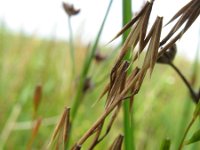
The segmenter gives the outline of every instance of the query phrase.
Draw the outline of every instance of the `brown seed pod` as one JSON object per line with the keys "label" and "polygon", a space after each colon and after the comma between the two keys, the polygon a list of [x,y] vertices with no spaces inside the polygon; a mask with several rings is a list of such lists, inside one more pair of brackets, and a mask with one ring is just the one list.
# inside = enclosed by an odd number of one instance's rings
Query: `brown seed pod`
{"label": "brown seed pod", "polygon": [[75,15],[77,15],[80,11],[80,9],[75,9],[73,5],[71,4],[65,3],[63,2],[62,6],[63,4],[63,8],[69,17]]}
{"label": "brown seed pod", "polygon": [[170,47],[172,48],[170,48],[161,55],[157,60],[158,63],[167,64],[171,63],[174,59],[177,51],[177,47],[176,44],[174,44]]}

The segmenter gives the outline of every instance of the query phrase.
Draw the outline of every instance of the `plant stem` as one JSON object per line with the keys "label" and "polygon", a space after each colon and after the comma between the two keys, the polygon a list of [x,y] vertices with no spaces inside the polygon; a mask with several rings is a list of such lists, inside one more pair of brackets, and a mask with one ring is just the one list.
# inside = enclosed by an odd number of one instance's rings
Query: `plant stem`
{"label": "plant stem", "polygon": [[86,78],[90,68],[92,61],[93,58],[97,48],[101,34],[102,34],[103,28],[105,24],[105,22],[109,13],[109,11],[111,7],[113,0],[110,0],[110,2],[105,15],[102,23],[98,33],[94,44],[90,52],[89,51],[89,55],[86,59],[84,64],[83,69],[81,73],[81,77],[80,78],[78,90],[75,97],[73,106],[72,107],[72,111],[71,115],[73,120],[75,117],[80,104],[80,98],[81,98],[83,94],[83,89],[82,91],[84,84],[85,78]]}
{"label": "plant stem", "polygon": [[183,109],[181,114],[183,114],[180,116],[185,116],[181,118],[179,122],[179,125],[177,131],[177,138],[178,136],[176,144],[176,149],[178,149],[180,140],[182,139],[182,135],[179,134],[182,133],[183,133],[187,124],[187,123],[190,119],[190,113],[192,108],[192,104],[191,101],[188,100],[188,95],[186,100],[185,98]]}
{"label": "plant stem", "polygon": [[[73,122],[75,118],[81,103],[84,95],[83,90],[84,83],[89,71],[93,58],[97,49],[97,48],[100,38],[101,35],[107,18],[111,7],[112,5],[113,0],[110,0],[109,4],[107,9],[103,20],[99,30],[96,38],[94,44],[89,52],[89,54],[86,58],[84,63],[80,78],[79,83],[76,94],[74,98],[74,102],[72,106],[71,113],[71,128],[70,133],[72,133],[73,127]],[[70,138],[71,138],[69,135],[69,142],[67,143],[70,143]]]}
{"label": "plant stem", "polygon": [[75,49],[74,48],[73,37],[73,33],[71,23],[71,18],[72,17],[68,16],[68,21],[69,35],[69,42],[70,54],[71,60],[70,58],[71,62],[72,72],[72,78],[75,74],[75,57],[74,53]]}
{"label": "plant stem", "polygon": [[184,143],[184,141],[190,129],[194,123],[197,117],[198,116],[194,116],[186,129],[186,131],[184,133],[183,137],[179,146],[179,149],[177,150],[182,150]]}
{"label": "plant stem", "polygon": [[[124,101],[123,107],[124,121],[123,119],[124,129],[124,134],[125,150],[134,150],[134,146],[133,133],[133,117],[130,108],[130,101],[128,100],[126,101]],[[132,16],[131,4],[131,0],[122,0],[122,10],[123,22],[123,26],[130,21],[130,20]],[[126,31],[123,35],[123,37],[122,42],[124,43],[128,35],[129,31]],[[125,56],[125,60],[130,61],[130,50],[129,53]]]}
{"label": "plant stem", "polygon": [[180,71],[174,64],[170,62],[169,64],[178,74],[189,90],[189,91],[194,102],[197,103],[198,102],[198,98],[195,93],[193,89],[190,84],[185,77]]}

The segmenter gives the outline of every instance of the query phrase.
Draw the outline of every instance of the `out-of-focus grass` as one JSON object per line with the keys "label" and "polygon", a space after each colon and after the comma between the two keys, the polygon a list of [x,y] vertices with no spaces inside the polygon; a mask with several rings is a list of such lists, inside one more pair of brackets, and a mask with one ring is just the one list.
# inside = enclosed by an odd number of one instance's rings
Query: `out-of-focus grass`
{"label": "out-of-focus grass", "polygon": [[[61,114],[65,106],[71,106],[72,102],[73,92],[76,86],[70,87],[70,73],[69,52],[67,43],[64,41],[59,41],[55,39],[41,39],[34,36],[27,36],[22,33],[15,34],[4,28],[0,28],[0,35],[1,39],[0,44],[0,89],[0,133],[1,133],[15,105],[20,103],[21,107],[21,111],[16,121],[18,122],[31,121],[33,109],[32,102],[34,90],[36,85],[41,84],[43,88],[43,93],[41,105],[38,114],[43,118],[47,118],[57,116]],[[184,118],[182,111],[185,103],[189,100],[186,88],[173,70],[167,66],[163,65],[157,65],[153,73],[151,78],[146,78],[140,93],[136,96],[134,104],[135,138],[136,148],[141,150],[146,149],[150,150],[159,149],[162,139],[168,137],[172,140],[172,145],[176,145],[178,130],[180,121]],[[93,107],[92,106],[98,98],[106,82],[106,79],[99,85],[92,89],[86,94],[84,104],[80,107],[74,126],[74,132],[72,138],[73,142],[80,137],[90,126],[103,111],[104,101],[102,100]],[[24,129],[25,130],[13,130],[10,135],[8,141],[6,142],[5,149],[24,149],[32,131]],[[89,74],[92,78],[93,83],[97,83],[108,74],[114,60],[111,59],[106,62],[97,64],[93,61]],[[34,143],[34,149],[44,149],[49,140],[55,125],[41,127]],[[123,129],[122,113],[121,112],[109,135],[101,144],[97,146],[97,149],[106,149],[111,142]],[[81,42],[77,42],[75,56],[76,62],[76,70],[77,74],[80,72],[83,61],[87,53],[87,47],[81,44]],[[188,78],[191,76],[190,63],[179,58],[176,63]],[[111,53],[111,50],[104,48],[103,52],[107,54]],[[58,121],[55,118],[55,123]],[[76,79],[78,82],[78,75]]]}

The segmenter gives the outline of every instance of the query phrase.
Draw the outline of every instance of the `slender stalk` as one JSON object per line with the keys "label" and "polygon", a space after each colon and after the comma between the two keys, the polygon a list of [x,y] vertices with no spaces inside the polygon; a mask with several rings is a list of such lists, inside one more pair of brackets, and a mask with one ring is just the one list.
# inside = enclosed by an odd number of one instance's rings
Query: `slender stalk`
{"label": "slender stalk", "polygon": [[[128,100],[126,101],[124,101],[123,107],[124,121],[123,119],[124,129],[124,134],[125,150],[134,150],[134,146],[133,133],[134,132],[133,125],[133,117],[130,108],[130,101]],[[131,4],[131,0],[122,0],[122,10],[123,22],[123,26],[128,22],[129,22],[132,16]],[[124,43],[128,35],[128,32],[130,31],[126,31],[123,35],[123,40],[122,38],[123,43]],[[130,50],[129,53],[125,56],[125,60],[129,61],[130,59]]]}
{"label": "slender stalk", "polygon": [[189,90],[190,94],[191,94],[192,98],[196,104],[198,102],[198,98],[195,93],[193,89],[190,84],[185,77],[180,71],[173,63],[169,63],[169,64],[178,74]]}
{"label": "slender stalk", "polygon": [[72,76],[76,75],[75,74],[75,57],[74,53],[75,49],[74,48],[73,37],[73,33],[71,23],[71,18],[72,17],[68,16],[68,21],[69,35],[69,42],[70,54],[72,71]]}
{"label": "slender stalk", "polygon": [[[195,60],[193,64],[193,71],[191,80],[191,84],[194,86],[195,86],[196,80],[197,77],[198,79],[198,73],[199,69],[198,65],[199,67],[199,60],[200,54],[199,56],[200,52],[200,25],[199,28],[199,38],[196,52],[195,56]],[[199,143],[195,143],[197,144],[193,144],[192,149],[197,150],[199,146]],[[198,128],[200,126],[200,122],[198,122]]]}
{"label": "slender stalk", "polygon": [[80,98],[81,98],[83,94],[83,89],[82,91],[84,84],[85,78],[86,78],[90,68],[92,60],[96,51],[99,41],[101,35],[103,30],[103,28],[105,24],[105,22],[109,13],[113,0],[110,0],[110,2],[105,15],[102,23],[98,33],[94,44],[90,52],[89,53],[89,54],[85,61],[81,75],[79,83],[78,90],[75,97],[73,106],[72,107],[72,111],[71,116],[72,114],[72,119],[74,119],[77,113],[78,107],[79,109],[80,102]]}
{"label": "slender stalk", "polygon": [[186,131],[184,133],[183,137],[179,146],[179,149],[177,150],[182,150],[184,143],[184,141],[190,129],[196,120],[197,116],[195,116],[195,118],[194,116],[186,129]]}
{"label": "slender stalk", "polygon": [[179,145],[180,140],[181,142],[182,137],[183,136],[179,134],[182,133],[183,133],[187,124],[187,123],[190,119],[190,113],[192,108],[192,104],[191,101],[188,100],[188,98],[186,99],[185,100],[182,113],[181,113],[182,115],[180,116],[185,116],[181,118],[179,124],[177,131],[177,136],[176,149],[178,149]]}
{"label": "slender stalk", "polygon": [[[108,7],[103,20],[98,33],[96,38],[94,44],[89,52],[89,54],[86,58],[83,67],[80,77],[79,83],[76,94],[73,101],[74,101],[73,106],[72,104],[71,115],[71,128],[70,133],[72,133],[73,127],[73,122],[75,118],[81,103],[84,95],[83,90],[84,83],[88,73],[91,66],[92,60],[94,56],[97,49],[98,44],[104,27],[105,23],[109,13],[110,9],[112,5],[113,0],[110,0]],[[70,143],[70,139],[71,137],[69,135],[69,139],[68,144]]]}

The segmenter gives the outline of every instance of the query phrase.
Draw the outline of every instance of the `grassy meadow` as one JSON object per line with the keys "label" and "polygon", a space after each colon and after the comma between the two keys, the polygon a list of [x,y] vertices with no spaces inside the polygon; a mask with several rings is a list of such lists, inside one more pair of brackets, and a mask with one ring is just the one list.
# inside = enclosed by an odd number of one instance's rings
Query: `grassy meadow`
{"label": "grassy meadow", "polygon": [[[72,69],[70,49],[70,42],[54,38],[48,39],[42,38],[35,35],[30,36],[22,32],[14,32],[9,30],[2,24],[0,28],[0,149],[11,150],[19,150],[28,149],[41,150],[46,149],[51,139],[54,130],[63,112],[66,107],[74,108],[74,101],[79,88],[79,84],[82,80],[82,69],[91,52],[90,49],[95,41],[91,41],[91,44],[83,44],[77,36],[74,41],[74,67]],[[195,105],[192,101],[187,88],[173,68],[168,65],[156,63],[152,75],[147,74],[140,89],[139,93],[135,95],[133,104],[134,140],[136,150],[156,150],[160,149],[162,141],[166,138],[171,139],[171,149],[178,149],[179,145],[187,126],[192,118]],[[88,71],[85,75],[86,79],[83,85],[82,94],[78,96],[81,100],[78,109],[75,113],[73,120],[73,132],[69,134],[71,138],[69,144],[74,144],[91,126],[105,110],[105,106],[106,96],[97,102],[101,94],[110,78],[110,72],[120,52],[120,46],[114,48],[107,45],[98,45],[96,54],[92,57]],[[190,61],[178,55],[175,59],[174,63],[192,85],[194,89],[198,89],[200,81],[199,63],[194,61]],[[119,134],[123,134],[123,112],[120,108],[119,113],[112,126],[111,130],[104,140],[97,145],[94,149],[101,150],[108,149]],[[199,127],[200,123],[198,119],[192,127],[186,138],[187,140]],[[188,150],[196,150],[200,149],[200,143],[197,142],[183,147]],[[95,135],[93,135],[83,144],[83,149],[88,149]],[[34,102],[35,96],[41,97],[37,105],[37,111],[34,110]],[[39,117],[41,120],[38,129],[34,128],[34,124]],[[145,57],[141,55],[137,64],[141,66],[140,61]],[[35,92],[39,88],[40,91],[39,96]],[[106,132],[106,125],[101,129]],[[105,120],[105,125],[109,124],[108,120]],[[54,149],[62,149],[60,146]],[[112,118],[109,114],[108,118]]]}

